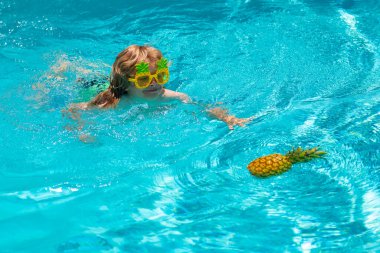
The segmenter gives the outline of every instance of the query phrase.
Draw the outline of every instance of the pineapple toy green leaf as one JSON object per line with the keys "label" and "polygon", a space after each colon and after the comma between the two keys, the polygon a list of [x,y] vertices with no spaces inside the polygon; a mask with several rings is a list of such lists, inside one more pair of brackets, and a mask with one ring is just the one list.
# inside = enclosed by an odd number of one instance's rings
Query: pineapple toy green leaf
{"label": "pineapple toy green leaf", "polygon": [[168,60],[166,58],[162,58],[158,61],[157,62],[157,70],[165,69],[168,68]]}
{"label": "pineapple toy green leaf", "polygon": [[253,161],[249,163],[247,167],[251,174],[258,177],[267,177],[280,174],[286,172],[291,168],[293,164],[303,162],[307,162],[315,158],[320,158],[326,154],[326,152],[320,150],[316,147],[309,149],[304,150],[299,147],[297,149],[293,149],[284,155],[280,154],[273,154],[265,156],[258,158]]}
{"label": "pineapple toy green leaf", "polygon": [[146,62],[141,62],[137,64],[136,65],[136,74],[139,74],[150,73],[149,68],[149,64]]}

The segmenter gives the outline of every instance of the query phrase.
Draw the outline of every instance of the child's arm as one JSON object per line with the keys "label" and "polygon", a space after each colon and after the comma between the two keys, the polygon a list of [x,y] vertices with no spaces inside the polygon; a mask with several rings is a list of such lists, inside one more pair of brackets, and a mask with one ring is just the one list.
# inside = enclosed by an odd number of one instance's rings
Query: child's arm
{"label": "child's arm", "polygon": [[106,108],[115,107],[121,99],[116,98],[108,89],[100,93],[93,99],[91,101],[72,104],[70,104],[69,109],[62,111],[64,116],[68,117],[76,123],[76,126],[72,127],[70,125],[67,129],[71,131],[76,130],[79,134],[79,138],[82,142],[87,143],[95,142],[96,141],[95,137],[87,133],[83,132],[84,124],[85,126],[85,121],[81,117],[81,111],[96,108]]}
{"label": "child's arm", "polygon": [[74,121],[76,123],[66,125],[65,128],[66,130],[75,132],[77,133],[79,138],[82,142],[87,143],[95,142],[95,137],[83,131],[84,125],[85,125],[85,121],[81,118],[81,114],[80,110],[84,110],[81,107],[86,103],[78,103],[80,104],[75,104],[75,105],[66,110],[62,110],[62,112],[63,116],[68,118]]}
{"label": "child's arm", "polygon": [[164,89],[164,91],[162,97],[165,99],[174,99],[179,100],[185,103],[190,103],[191,101],[190,97],[187,94],[167,89]]}
{"label": "child's arm", "polygon": [[218,107],[210,108],[210,106],[208,105],[203,105],[199,103],[195,102],[193,102],[187,94],[170,90],[166,89],[165,88],[163,96],[164,98],[175,99],[179,100],[185,103],[190,103],[195,104],[201,106],[206,109],[206,111],[210,116],[218,119],[224,122],[228,125],[229,129],[233,130],[234,126],[238,125],[243,127],[247,123],[251,121],[254,117],[244,118],[237,118],[236,116],[228,114],[228,110]]}
{"label": "child's arm", "polygon": [[237,118],[236,116],[228,114],[228,111],[225,109],[219,107],[215,107],[207,110],[210,116],[214,117],[226,123],[231,131],[232,130],[233,130],[235,125],[240,125],[238,126],[244,127],[246,123],[248,123],[254,118],[253,116],[248,118]]}

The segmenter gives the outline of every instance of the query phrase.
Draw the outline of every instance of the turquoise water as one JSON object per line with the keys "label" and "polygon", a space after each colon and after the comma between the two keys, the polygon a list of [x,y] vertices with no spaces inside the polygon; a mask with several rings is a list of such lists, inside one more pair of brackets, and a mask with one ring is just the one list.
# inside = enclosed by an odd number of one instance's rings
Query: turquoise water
{"label": "turquoise water", "polygon": [[[37,1],[0,1],[0,252],[376,252],[380,251],[380,48],[380,1],[249,0],[241,1],[140,1]],[[77,132],[68,130],[74,123],[60,112],[70,103],[83,100],[83,89],[76,80],[108,74],[117,53],[129,45],[146,43],[159,48],[172,62],[170,82],[168,88],[187,93],[195,100],[210,104],[220,102],[234,114],[240,117],[257,116],[249,126],[229,131],[224,123],[211,119],[199,107],[175,103],[161,104],[148,103],[132,104],[124,101],[114,110],[82,113],[85,126],[82,132],[96,137],[93,143],[81,143]],[[330,154],[324,159],[296,165],[286,174],[264,180],[251,177],[245,166],[252,160],[266,154],[286,152],[294,146],[309,147],[319,145]],[[54,70],[68,62],[66,71],[56,74]]]}

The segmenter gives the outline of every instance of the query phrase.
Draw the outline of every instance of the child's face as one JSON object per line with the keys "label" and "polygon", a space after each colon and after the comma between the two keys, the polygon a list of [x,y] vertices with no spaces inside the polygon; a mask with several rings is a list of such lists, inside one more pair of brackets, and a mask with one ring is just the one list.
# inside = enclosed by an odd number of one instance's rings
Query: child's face
{"label": "child's face", "polygon": [[[163,90],[163,86],[156,83],[158,82],[153,78],[149,86],[143,89],[136,88],[135,84],[132,82],[130,82],[130,87],[129,85],[128,93],[133,96],[136,96],[142,98],[153,99],[158,97],[162,94]],[[151,75],[152,74],[156,73],[156,67],[149,67],[150,71]]]}

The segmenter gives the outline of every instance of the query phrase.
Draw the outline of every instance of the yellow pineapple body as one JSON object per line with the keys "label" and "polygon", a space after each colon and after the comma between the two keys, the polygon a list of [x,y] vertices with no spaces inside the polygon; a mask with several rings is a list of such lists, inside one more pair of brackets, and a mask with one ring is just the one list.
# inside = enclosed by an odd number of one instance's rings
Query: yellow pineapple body
{"label": "yellow pineapple body", "polygon": [[266,177],[279,174],[285,172],[291,168],[292,164],[303,162],[307,162],[313,159],[323,157],[326,153],[326,152],[318,150],[318,147],[313,148],[304,150],[300,148],[290,150],[286,155],[277,154],[273,154],[261,157],[256,159],[249,163],[247,167],[251,174],[258,177]]}
{"label": "yellow pineapple body", "polygon": [[249,163],[248,168],[248,169],[252,175],[259,177],[266,177],[279,174],[284,172],[290,169],[292,165],[288,157],[280,154],[272,154],[267,156],[261,157]]}

